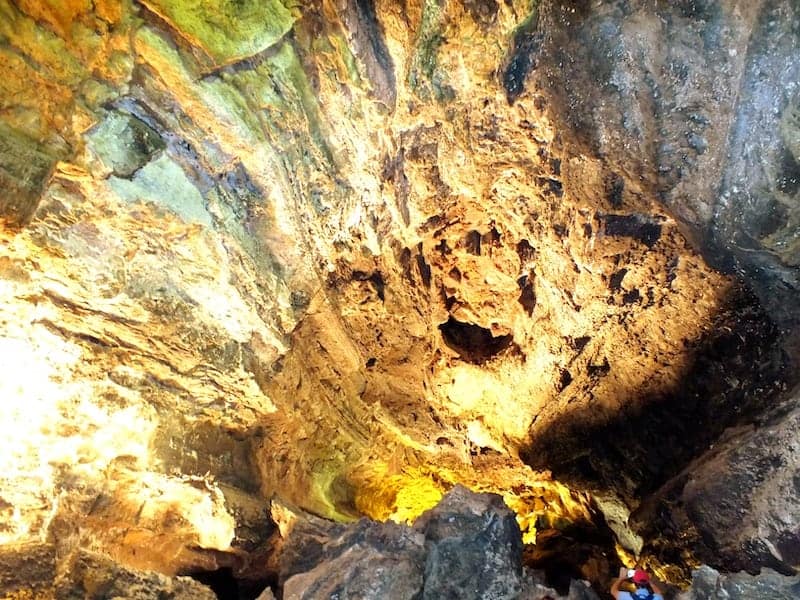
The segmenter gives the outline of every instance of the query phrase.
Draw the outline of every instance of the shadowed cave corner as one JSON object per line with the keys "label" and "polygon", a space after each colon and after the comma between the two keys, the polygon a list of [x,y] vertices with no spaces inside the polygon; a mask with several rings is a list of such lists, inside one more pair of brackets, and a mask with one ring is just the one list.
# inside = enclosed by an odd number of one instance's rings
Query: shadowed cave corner
{"label": "shadowed cave corner", "polygon": [[623,480],[618,475],[623,472],[627,495],[640,497],[652,492],[718,438],[725,429],[751,422],[770,407],[778,396],[798,381],[798,373],[791,368],[792,359],[782,348],[779,329],[766,315],[753,294],[739,286],[716,317],[714,325],[701,339],[693,341],[693,360],[675,388],[647,397],[632,397],[625,412],[608,416],[602,423],[586,426],[596,420],[597,410],[592,408],[564,412],[535,433],[534,442],[521,453],[525,461],[534,468],[551,467],[556,475],[569,482],[596,488],[618,489]]}
{"label": "shadowed cave corner", "polygon": [[256,600],[267,588],[274,589],[278,580],[266,579],[249,579],[238,577],[230,567],[224,567],[209,571],[192,571],[186,575],[210,588],[220,600]]}

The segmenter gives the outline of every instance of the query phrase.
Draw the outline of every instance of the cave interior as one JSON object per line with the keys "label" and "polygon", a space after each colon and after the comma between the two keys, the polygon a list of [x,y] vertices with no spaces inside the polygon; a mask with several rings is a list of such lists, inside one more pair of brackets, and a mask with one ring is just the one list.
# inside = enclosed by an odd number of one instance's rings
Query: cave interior
{"label": "cave interior", "polygon": [[[693,570],[703,563],[726,573],[772,570],[792,577],[800,564],[800,369],[800,7],[792,0],[307,0],[0,0],[0,424],[4,439],[0,485],[0,594],[10,598],[99,598],[201,597],[194,584],[220,598],[332,598],[311,575],[340,564],[308,540],[433,535],[416,523],[455,488],[497,495],[515,515],[524,567],[565,596],[573,580],[587,580],[603,599],[620,566],[640,565],[670,585],[670,595],[689,588]],[[402,598],[387,592],[341,597]],[[380,534],[351,529],[380,522]]]}

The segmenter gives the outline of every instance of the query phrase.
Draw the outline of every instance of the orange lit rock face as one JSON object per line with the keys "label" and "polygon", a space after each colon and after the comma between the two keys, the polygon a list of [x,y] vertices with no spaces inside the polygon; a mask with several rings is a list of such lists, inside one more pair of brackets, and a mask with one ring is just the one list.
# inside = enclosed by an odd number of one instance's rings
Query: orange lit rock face
{"label": "orange lit rock face", "polygon": [[[597,501],[628,546],[639,544],[627,529],[627,512],[728,424],[765,401],[781,362],[765,350],[773,331],[737,282],[714,271],[689,247],[649,181],[628,173],[611,177],[606,156],[590,151],[548,98],[556,93],[534,71],[526,87],[508,83],[518,49],[538,18],[526,2],[412,3],[329,2],[286,8],[274,1],[261,4],[272,20],[255,42],[246,29],[260,20],[255,3],[241,3],[242,15],[219,13],[220,20],[243,18],[231,34],[174,3],[13,3],[0,0],[0,11],[12,16],[0,51],[21,63],[1,77],[4,137],[0,180],[19,193],[0,199],[2,215],[25,228],[4,228],[0,240],[0,342],[9,375],[1,381],[6,447],[0,489],[3,543],[44,542],[103,553],[130,567],[176,573],[234,565],[269,534],[253,506],[273,495],[323,516],[412,520],[456,483],[501,494],[518,515],[527,542],[567,524],[595,520]],[[765,375],[731,371],[722,364],[726,353],[763,362]],[[666,421],[669,442],[657,448],[627,442],[639,431],[661,436]],[[747,330],[726,330],[743,307],[751,312]],[[571,490],[554,479],[550,470],[585,488]],[[242,533],[255,521],[264,531]]]}

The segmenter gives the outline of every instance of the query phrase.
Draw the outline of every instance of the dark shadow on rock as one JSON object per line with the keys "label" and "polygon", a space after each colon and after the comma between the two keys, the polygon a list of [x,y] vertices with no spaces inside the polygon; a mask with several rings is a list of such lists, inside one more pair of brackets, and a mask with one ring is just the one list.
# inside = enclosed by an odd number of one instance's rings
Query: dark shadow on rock
{"label": "dark shadow on rock", "polygon": [[751,420],[773,404],[775,396],[798,376],[787,370],[787,357],[777,346],[778,330],[766,317],[751,294],[742,291],[716,320],[715,325],[705,338],[695,343],[694,362],[684,375],[682,386],[655,397],[631,397],[627,409],[608,422],[598,422],[598,412],[591,407],[563,413],[543,430],[536,431],[534,440],[521,454],[532,468],[549,468],[558,477],[566,482],[594,489],[610,489],[631,497],[639,497],[653,491],[683,468],[692,458],[705,449],[728,427]]}
{"label": "dark shadow on rock", "polygon": [[797,528],[800,518],[800,449],[797,444],[797,432],[800,427],[800,387],[783,402],[753,423],[728,431],[727,435],[649,498],[631,518],[652,540],[647,551],[663,560],[671,560],[680,546],[670,542],[680,536],[683,546],[690,545],[699,559],[708,564],[726,570],[745,570],[755,574],[763,566],[787,575],[795,574],[800,558],[800,540]]}
{"label": "dark shadow on rock", "polygon": [[[694,361],[685,373],[680,386],[656,396],[644,397],[631,396],[621,405],[628,407],[611,418],[592,406],[564,411],[547,424],[537,421],[531,444],[520,452],[523,460],[534,469],[550,469],[557,478],[570,486],[603,495],[615,494],[633,509],[716,442],[727,428],[754,422],[775,404],[780,395],[799,375],[788,367],[789,359],[780,347],[778,329],[766,316],[753,295],[740,288],[718,315],[713,328],[694,345]],[[668,563],[685,564],[678,544],[674,544],[675,556],[663,556]]]}

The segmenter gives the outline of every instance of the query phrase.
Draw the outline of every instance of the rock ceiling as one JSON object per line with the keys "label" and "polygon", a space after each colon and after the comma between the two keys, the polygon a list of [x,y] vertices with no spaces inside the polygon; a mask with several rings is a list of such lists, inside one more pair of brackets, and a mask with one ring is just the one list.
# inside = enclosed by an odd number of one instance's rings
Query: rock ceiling
{"label": "rock ceiling", "polygon": [[456,483],[501,494],[516,513],[526,541],[567,524],[606,522],[629,552],[659,536],[629,527],[629,513],[714,442],[724,429],[764,412],[794,378],[799,316],[798,179],[798,11],[791,1],[641,2],[420,1],[57,1],[0,0],[0,233],[0,395],[5,448],[0,479],[0,542],[10,549],[37,547],[60,565],[78,548],[105,554],[122,565],[172,574],[247,562],[273,531],[263,506],[270,497],[324,517],[412,521]]}

